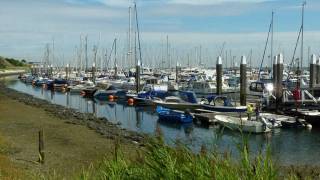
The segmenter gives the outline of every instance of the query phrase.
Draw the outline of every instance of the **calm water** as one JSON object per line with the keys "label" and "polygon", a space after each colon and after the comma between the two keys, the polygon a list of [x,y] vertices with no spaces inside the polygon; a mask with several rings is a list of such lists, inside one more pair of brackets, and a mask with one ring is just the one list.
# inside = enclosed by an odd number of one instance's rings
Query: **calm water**
{"label": "calm water", "polygon": [[[72,108],[82,112],[94,113],[99,117],[106,117],[109,121],[121,123],[121,127],[135,131],[153,134],[158,126],[163,133],[167,143],[172,144],[178,139],[189,146],[193,151],[198,151],[203,143],[210,148],[214,147],[218,148],[219,152],[229,151],[236,156],[237,148],[236,144],[242,141],[240,134],[236,132],[225,130],[221,134],[221,128],[217,127],[212,127],[208,128],[195,125],[185,125],[185,126],[169,124],[164,122],[159,122],[157,115],[152,108],[146,108],[130,106],[125,105],[99,101],[95,101],[91,99],[85,99],[78,95],[65,93],[53,92],[27,85],[17,80],[12,80],[7,83],[9,87],[45,100],[57,104]],[[320,165],[320,129],[304,130],[306,129],[278,129],[271,133],[260,135],[249,135],[248,140],[252,154],[255,154],[261,150],[265,150],[268,144],[271,146],[272,155],[277,162],[284,165],[291,164],[307,164]]]}

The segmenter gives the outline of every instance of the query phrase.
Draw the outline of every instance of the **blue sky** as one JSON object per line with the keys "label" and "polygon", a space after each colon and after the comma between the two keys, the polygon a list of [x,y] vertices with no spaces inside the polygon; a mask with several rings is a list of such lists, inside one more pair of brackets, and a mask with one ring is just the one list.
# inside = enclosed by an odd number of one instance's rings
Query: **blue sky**
{"label": "blue sky", "polygon": [[[247,55],[252,48],[254,63],[259,63],[261,58],[271,16],[271,10],[275,11],[274,29],[275,33],[274,53],[284,53],[286,59],[291,59],[292,53],[301,21],[301,7],[302,1],[294,0],[137,0],[144,63],[155,64],[164,51],[163,45],[167,34],[170,41],[172,62],[179,61],[186,64],[186,53],[196,63],[199,59],[199,46],[202,46],[202,61],[208,64],[213,64],[221,46],[225,42],[225,49],[232,52],[232,56],[236,56],[236,60],[240,60],[240,55]],[[46,42],[50,43],[55,40],[55,55],[57,63],[67,62],[75,59],[75,48],[79,46],[79,37],[88,34],[89,48],[98,43],[102,53],[102,48],[111,48],[112,40],[117,37],[119,41],[119,55],[120,59],[124,56],[126,49],[128,25],[128,6],[132,5],[132,0],[0,0],[0,55],[22,58],[38,61],[43,57]],[[319,20],[320,0],[309,0],[306,7],[305,20],[305,57],[307,53],[307,47],[311,46],[311,53],[320,54],[320,25]],[[91,50],[88,57],[92,56]],[[127,64],[122,60],[121,64]]]}

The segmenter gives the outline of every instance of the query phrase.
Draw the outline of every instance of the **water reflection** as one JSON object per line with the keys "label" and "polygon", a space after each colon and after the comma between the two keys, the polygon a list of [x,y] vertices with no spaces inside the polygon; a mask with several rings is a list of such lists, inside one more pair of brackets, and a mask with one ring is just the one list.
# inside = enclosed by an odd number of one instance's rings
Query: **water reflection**
{"label": "water reflection", "polygon": [[[191,124],[184,125],[172,124],[158,120],[158,117],[153,108],[149,107],[142,107],[128,106],[125,101],[119,103],[107,101],[102,101],[84,98],[77,94],[54,92],[22,83],[19,81],[13,80],[8,82],[9,87],[26,93],[48,101],[52,103],[61,105],[81,111],[79,112],[93,113],[98,117],[104,117],[112,122],[121,124],[121,127],[135,131],[152,134],[156,133],[156,128],[160,129],[167,143],[172,144],[177,140],[188,145],[193,151],[198,151],[203,144],[210,148],[216,148],[221,152],[229,151],[237,157],[237,144],[241,143],[243,138],[239,132],[232,131],[216,126],[208,128],[204,128],[200,126]],[[263,152],[269,145],[272,152],[272,156],[280,163],[285,164],[316,164],[320,165],[320,129],[314,129],[310,131],[302,129],[280,129],[268,134],[254,135],[245,134],[249,144],[252,154],[257,154],[262,148]]]}

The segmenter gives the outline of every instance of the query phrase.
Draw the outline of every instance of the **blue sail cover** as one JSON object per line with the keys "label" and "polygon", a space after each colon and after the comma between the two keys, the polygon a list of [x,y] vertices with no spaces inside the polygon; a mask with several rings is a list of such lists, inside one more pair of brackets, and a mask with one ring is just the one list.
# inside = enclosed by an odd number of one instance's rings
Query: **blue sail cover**
{"label": "blue sail cover", "polygon": [[206,99],[208,100],[209,104],[213,101],[215,101],[217,99],[223,99],[224,103],[224,106],[227,106],[232,107],[233,106],[230,99],[225,96],[213,95],[209,95],[211,96],[207,96]]}
{"label": "blue sail cover", "polygon": [[191,103],[198,103],[198,101],[197,101],[195,93],[192,91],[180,91],[179,94],[180,98],[185,101]]}
{"label": "blue sail cover", "polygon": [[138,98],[153,98],[155,97],[163,99],[164,98],[168,96],[168,95],[167,91],[156,91],[152,90],[150,91],[144,92],[142,93],[138,93]]}

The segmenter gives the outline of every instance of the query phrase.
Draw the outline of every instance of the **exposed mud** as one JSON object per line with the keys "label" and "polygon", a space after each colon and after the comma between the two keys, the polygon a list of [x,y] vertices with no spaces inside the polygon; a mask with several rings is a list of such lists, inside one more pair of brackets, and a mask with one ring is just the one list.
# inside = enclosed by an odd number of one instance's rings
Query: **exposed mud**
{"label": "exposed mud", "polygon": [[148,135],[139,133],[125,129],[120,127],[119,124],[115,124],[110,122],[105,118],[100,118],[96,117],[91,113],[82,113],[70,108],[65,107],[60,105],[53,104],[45,100],[40,99],[24,93],[8,88],[2,83],[0,85],[0,93],[12,99],[18,100],[18,101],[34,107],[41,108],[60,119],[65,120],[67,123],[79,125],[84,125],[100,134],[105,137],[111,139],[120,138],[121,142],[126,142],[126,141],[135,143],[135,144],[139,143],[142,145],[144,138]]}

